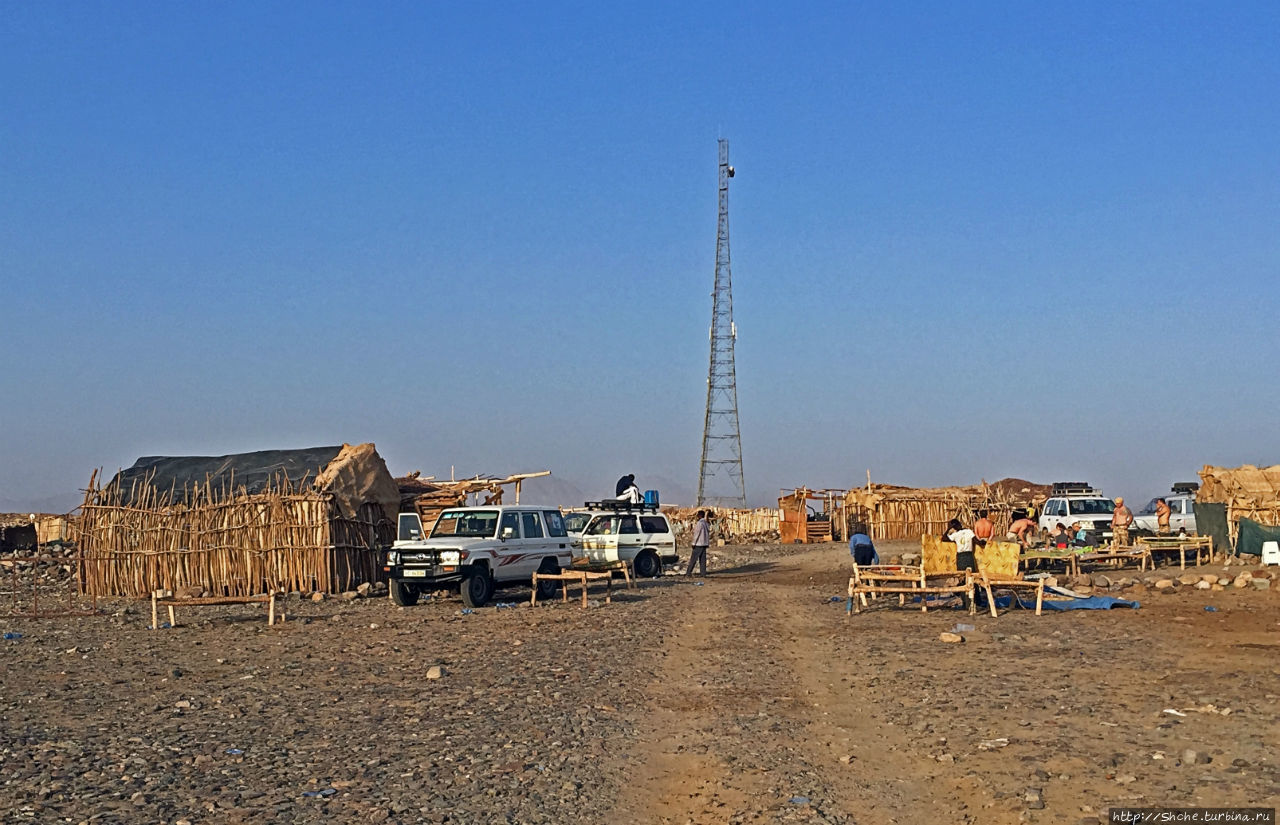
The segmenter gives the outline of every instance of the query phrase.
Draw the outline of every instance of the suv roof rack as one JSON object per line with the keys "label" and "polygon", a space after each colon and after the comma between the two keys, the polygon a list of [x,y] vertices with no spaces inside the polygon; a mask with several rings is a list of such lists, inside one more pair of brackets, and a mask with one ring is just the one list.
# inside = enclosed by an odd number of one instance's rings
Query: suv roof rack
{"label": "suv roof rack", "polygon": [[1058,496],[1065,495],[1100,495],[1101,491],[1091,487],[1090,483],[1084,482],[1055,482],[1052,486],[1052,495]]}
{"label": "suv roof rack", "polygon": [[625,512],[659,512],[659,504],[633,503],[627,500],[609,499],[604,499],[597,501],[584,501],[584,508],[595,510],[609,510]]}
{"label": "suv roof rack", "polygon": [[1197,492],[1200,486],[1198,482],[1179,482],[1172,485],[1171,491],[1176,494],[1193,494]]}

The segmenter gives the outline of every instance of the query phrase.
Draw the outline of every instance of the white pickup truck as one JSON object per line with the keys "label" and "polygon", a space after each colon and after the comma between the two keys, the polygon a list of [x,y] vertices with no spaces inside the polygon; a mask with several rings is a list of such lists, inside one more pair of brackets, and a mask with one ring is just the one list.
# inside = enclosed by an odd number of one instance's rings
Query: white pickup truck
{"label": "white pickup truck", "polygon": [[[399,606],[415,605],[421,594],[432,590],[457,589],[467,607],[481,607],[490,600],[496,587],[509,584],[530,584],[534,572],[555,573],[572,563],[572,550],[562,514],[558,508],[519,505],[451,508],[443,511],[426,538],[418,513],[403,513],[399,515],[398,538],[387,552],[383,570],[389,575],[391,599]],[[541,582],[539,595],[547,599],[555,594],[555,581]]]}
{"label": "white pickup truck", "polygon": [[[1195,511],[1195,496],[1198,485],[1188,483],[1174,485],[1172,494],[1162,496],[1170,508],[1170,533],[1177,534],[1181,528],[1189,535],[1195,534],[1197,530]],[[1158,518],[1155,511],[1158,498],[1152,500],[1135,515],[1133,529],[1154,533],[1158,533]]]}

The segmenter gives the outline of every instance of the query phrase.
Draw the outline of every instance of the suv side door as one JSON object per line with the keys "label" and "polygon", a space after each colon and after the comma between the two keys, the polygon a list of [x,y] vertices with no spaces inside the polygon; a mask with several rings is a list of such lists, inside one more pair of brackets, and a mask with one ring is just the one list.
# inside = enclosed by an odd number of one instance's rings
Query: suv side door
{"label": "suv side door", "polygon": [[646,537],[641,533],[636,516],[632,514],[621,515],[619,521],[618,532],[617,559],[632,560],[640,553],[644,546]]}
{"label": "suv side door", "polygon": [[525,545],[522,549],[523,557],[517,566],[521,579],[530,579],[541,563],[544,556],[553,552],[553,545],[542,520],[541,512],[535,510],[522,510],[520,514]]}

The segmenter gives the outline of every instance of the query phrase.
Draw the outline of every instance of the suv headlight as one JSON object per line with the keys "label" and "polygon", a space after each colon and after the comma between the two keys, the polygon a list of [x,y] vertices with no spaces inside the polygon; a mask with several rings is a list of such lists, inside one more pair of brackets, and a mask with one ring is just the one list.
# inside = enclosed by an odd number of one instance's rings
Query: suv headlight
{"label": "suv headlight", "polygon": [[446,565],[455,565],[459,563],[461,559],[461,555],[459,551],[444,551],[440,553],[440,563]]}
{"label": "suv headlight", "polygon": [[392,565],[399,565],[400,560],[398,551],[392,550],[387,552],[387,564]]}

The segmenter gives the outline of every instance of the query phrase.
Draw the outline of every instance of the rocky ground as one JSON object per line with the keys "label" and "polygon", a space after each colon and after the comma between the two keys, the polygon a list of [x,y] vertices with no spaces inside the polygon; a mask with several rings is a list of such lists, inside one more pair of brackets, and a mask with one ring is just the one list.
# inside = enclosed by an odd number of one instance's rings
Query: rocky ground
{"label": "rocky ground", "polygon": [[[687,823],[1094,822],[1112,805],[1273,805],[1280,796],[1280,771],[1273,745],[1280,734],[1280,596],[1220,565],[1188,572],[1161,568],[1149,586],[1123,570],[1086,586],[1142,602],[1141,609],[971,617],[959,610],[920,611],[884,605],[846,617],[847,549],[757,546],[718,549],[703,582],[666,576],[583,611],[576,603],[463,611],[456,596],[400,609],[384,598],[285,601],[286,623],[268,629],[261,606],[181,608],[176,629],[149,630],[150,606],[111,604],[103,617],[51,619],[0,618],[0,708],[0,823],[623,822]],[[974,624],[961,645],[938,641],[956,623]],[[527,600],[528,590],[499,591],[503,603]]]}

